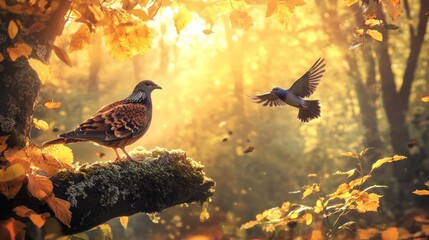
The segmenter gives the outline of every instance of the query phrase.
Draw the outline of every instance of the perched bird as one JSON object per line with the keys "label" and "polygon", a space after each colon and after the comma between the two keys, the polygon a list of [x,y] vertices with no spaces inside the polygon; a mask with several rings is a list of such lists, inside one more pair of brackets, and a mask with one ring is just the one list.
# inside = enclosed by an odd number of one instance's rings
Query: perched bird
{"label": "perched bird", "polygon": [[65,144],[77,142],[85,142],[90,141],[106,147],[113,148],[117,156],[115,160],[118,161],[121,159],[117,150],[119,148],[124,152],[128,159],[133,160],[130,155],[126,152],[125,147],[135,142],[145,134],[150,125],[152,117],[152,105],[151,94],[153,90],[162,88],[150,80],[145,80],[138,83],[135,87],[131,95],[124,99],[104,106],[91,117],[79,125],[75,130],[59,135],[59,138],[43,143],[40,147],[45,147],[54,144]]}
{"label": "perched bird", "polygon": [[298,118],[303,122],[308,122],[313,119],[320,117],[320,109],[319,100],[305,100],[302,98],[308,97],[315,91],[325,71],[325,66],[324,59],[319,58],[309,70],[301,77],[287,90],[277,87],[273,88],[270,93],[253,96],[253,100],[257,103],[261,103],[265,106],[283,106],[288,105],[299,108]]}

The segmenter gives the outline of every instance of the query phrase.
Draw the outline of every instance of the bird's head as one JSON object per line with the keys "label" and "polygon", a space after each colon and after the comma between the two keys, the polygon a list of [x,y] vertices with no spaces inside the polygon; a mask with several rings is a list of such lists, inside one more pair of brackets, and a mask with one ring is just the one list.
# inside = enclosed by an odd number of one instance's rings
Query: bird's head
{"label": "bird's head", "polygon": [[278,87],[274,87],[271,91],[271,93],[279,94],[280,93],[282,89]]}
{"label": "bird's head", "polygon": [[140,82],[139,82],[134,89],[133,93],[134,92],[138,92],[140,91],[144,92],[149,93],[156,89],[162,89],[161,87],[152,81],[150,80],[144,80]]}

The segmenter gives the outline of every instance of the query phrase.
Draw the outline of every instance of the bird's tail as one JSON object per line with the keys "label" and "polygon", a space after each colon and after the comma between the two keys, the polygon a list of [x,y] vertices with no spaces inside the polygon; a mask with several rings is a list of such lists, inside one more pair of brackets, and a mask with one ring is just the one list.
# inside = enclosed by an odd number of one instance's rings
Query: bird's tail
{"label": "bird's tail", "polygon": [[79,142],[83,141],[84,140],[74,139],[60,138],[62,137],[55,139],[49,141],[43,142],[41,146],[39,147],[43,148],[54,144],[65,144]]}
{"label": "bird's tail", "polygon": [[300,118],[301,122],[308,122],[313,119],[320,117],[321,110],[320,109],[319,100],[305,100],[306,104],[306,106],[305,108],[301,108],[299,109],[298,118],[299,120]]}

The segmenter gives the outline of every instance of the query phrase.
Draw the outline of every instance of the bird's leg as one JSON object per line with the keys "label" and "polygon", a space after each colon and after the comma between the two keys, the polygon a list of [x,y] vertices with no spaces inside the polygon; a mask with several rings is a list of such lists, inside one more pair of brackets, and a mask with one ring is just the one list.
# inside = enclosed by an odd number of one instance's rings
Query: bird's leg
{"label": "bird's leg", "polygon": [[117,157],[116,157],[115,161],[120,161],[121,159],[118,153],[117,148],[113,148],[113,149],[115,152]]}
{"label": "bird's leg", "polygon": [[126,152],[125,147],[122,147],[121,149],[125,154],[129,160],[133,161],[138,163],[139,161],[134,159]]}

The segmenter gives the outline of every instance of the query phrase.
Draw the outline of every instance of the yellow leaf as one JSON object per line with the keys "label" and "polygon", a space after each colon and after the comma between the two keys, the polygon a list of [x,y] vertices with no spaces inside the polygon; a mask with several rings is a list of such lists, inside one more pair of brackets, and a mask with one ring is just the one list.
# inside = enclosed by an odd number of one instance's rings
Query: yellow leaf
{"label": "yellow leaf", "polygon": [[72,219],[72,214],[69,209],[71,204],[67,201],[57,198],[52,194],[51,194],[45,200],[48,205],[54,213],[56,218],[65,225],[69,227],[70,227],[71,217]]}
{"label": "yellow leaf", "polygon": [[60,108],[61,106],[61,102],[55,102],[51,99],[49,99],[45,101],[44,104],[45,107],[50,110],[53,109]]}
{"label": "yellow leaf", "polygon": [[192,18],[192,16],[188,9],[183,5],[184,6],[180,6],[174,16],[174,22],[177,34],[178,34],[191,22]]}
{"label": "yellow leaf", "polygon": [[362,177],[354,180],[349,183],[350,188],[354,188],[356,186],[362,185],[364,183],[372,176],[370,175],[366,175]]}
{"label": "yellow leaf", "polygon": [[425,103],[429,103],[429,97],[427,94],[426,96],[422,96],[421,99],[422,102]]}
{"label": "yellow leaf", "polygon": [[29,174],[28,177],[28,181],[27,188],[32,196],[33,196],[39,200],[43,200],[47,195],[51,194],[53,190],[53,186],[52,182],[48,177],[39,175]]}
{"label": "yellow leaf", "polygon": [[382,24],[382,21],[378,19],[369,19],[365,20],[364,24],[371,27],[378,26]]}
{"label": "yellow leaf", "polygon": [[304,193],[303,191],[303,195],[302,199],[303,199],[309,195],[315,192],[319,192],[320,190],[320,189],[319,185],[315,184],[311,185],[313,186],[308,186],[304,187],[305,189]]}
{"label": "yellow leaf", "polygon": [[291,203],[289,202],[284,202],[281,207],[281,209],[285,212],[289,211],[289,209],[291,205]]}
{"label": "yellow leaf", "polygon": [[246,223],[242,225],[241,225],[240,229],[242,230],[247,229],[249,229],[255,226],[256,225],[260,224],[259,223],[258,221],[250,221]]}
{"label": "yellow leaf", "polygon": [[124,229],[127,229],[129,218],[128,216],[123,216],[119,218],[119,220]]}
{"label": "yellow leaf", "polygon": [[20,164],[16,163],[4,169],[0,169],[0,183],[2,183],[14,180],[24,175],[25,174],[25,170],[23,166]]}
{"label": "yellow leaf", "polygon": [[429,195],[429,190],[417,190],[413,191],[413,194],[420,195]]}
{"label": "yellow leaf", "polygon": [[356,169],[352,169],[350,170],[345,172],[337,171],[333,174],[335,175],[348,175],[348,177],[351,177],[354,173]]}
{"label": "yellow leaf", "polygon": [[382,235],[382,240],[397,240],[399,237],[399,233],[398,228],[394,227],[390,227],[383,231],[381,235]]}
{"label": "yellow leaf", "polygon": [[294,219],[298,218],[299,214],[300,213],[296,211],[292,211],[288,214],[290,219]]}
{"label": "yellow leaf", "polygon": [[24,174],[23,176],[11,181],[3,183],[0,183],[0,193],[7,197],[9,199],[11,199],[15,197],[15,196],[21,188],[23,183],[26,178]]}
{"label": "yellow leaf", "polygon": [[385,163],[388,163],[405,159],[407,158],[404,156],[396,155],[392,157],[388,157],[377,160],[372,166],[372,170],[373,170],[379,167]]}
{"label": "yellow leaf", "polygon": [[356,210],[361,213],[367,212],[368,211],[372,211],[376,212],[378,208],[379,204],[379,199],[381,196],[374,193],[360,192],[360,194],[358,198],[356,200]]}
{"label": "yellow leaf", "polygon": [[9,137],[8,135],[6,136],[0,136],[0,153],[1,153],[5,150],[6,150],[8,145],[7,144],[6,142]]}
{"label": "yellow leaf", "polygon": [[315,213],[319,213],[323,211],[324,207],[323,204],[323,200],[325,199],[321,198],[318,198],[316,202],[316,206],[314,207],[314,211]]}
{"label": "yellow leaf", "polygon": [[366,33],[372,37],[374,39],[378,41],[382,41],[383,39],[383,35],[377,30],[368,29]]}
{"label": "yellow leaf", "polygon": [[248,13],[248,12],[240,10],[233,10],[230,14],[231,27],[241,29],[248,30],[252,25],[253,27],[253,19]]}
{"label": "yellow leaf", "polygon": [[270,209],[268,212],[268,214],[266,218],[269,220],[277,220],[281,218],[282,218],[282,213],[279,209],[275,208],[274,209]]}
{"label": "yellow leaf", "polygon": [[71,37],[69,48],[69,50],[70,52],[83,49],[92,42],[91,41],[92,36],[89,28],[87,24],[82,24],[79,28]]}
{"label": "yellow leaf", "polygon": [[43,120],[40,120],[36,118],[33,118],[33,123],[35,128],[41,130],[41,131],[45,131],[49,130],[49,126],[47,122]]}
{"label": "yellow leaf", "polygon": [[375,228],[370,228],[366,229],[359,229],[357,230],[358,238],[363,240],[370,239],[374,236],[379,233],[379,230]]}
{"label": "yellow leaf", "polygon": [[49,213],[37,214],[34,210],[27,208],[29,207],[24,206],[20,205],[22,206],[15,207],[13,210],[15,213],[16,214],[21,217],[28,217],[36,226],[40,228],[45,224],[46,220],[50,215]]}
{"label": "yellow leaf", "polygon": [[351,188],[350,188],[349,184],[345,183],[343,183],[337,188],[336,192],[333,193],[328,195],[330,198],[331,199],[337,198],[344,199],[349,197],[352,195],[349,192]]}
{"label": "yellow leaf", "polygon": [[313,220],[312,214],[308,213],[305,213],[302,217],[305,221],[306,225],[310,225],[312,222],[312,218]]}
{"label": "yellow leaf", "polygon": [[209,219],[210,216],[207,210],[208,209],[203,209],[202,212],[201,211],[199,218],[200,216],[200,221],[203,222]]}
{"label": "yellow leaf", "polygon": [[8,28],[8,33],[9,37],[13,40],[16,36],[18,32],[18,30],[19,30],[17,25],[15,21],[13,20],[12,19],[9,23]]}
{"label": "yellow leaf", "polygon": [[32,51],[32,47],[31,47],[25,43],[15,43],[13,47],[11,47],[7,48],[7,50],[8,54],[12,61],[16,61],[16,59],[22,56],[23,56],[28,59]]}
{"label": "yellow leaf", "polygon": [[346,152],[341,155],[347,157],[352,158],[357,158],[358,157],[355,153],[351,152]]}
{"label": "yellow leaf", "polygon": [[354,4],[358,2],[358,0],[345,0],[345,3],[347,7],[349,7]]}
{"label": "yellow leaf", "polygon": [[42,84],[46,83],[50,75],[50,66],[45,64],[38,60],[34,59],[28,59],[29,63],[32,69],[35,70],[38,75],[39,79],[41,80]]}
{"label": "yellow leaf", "polygon": [[58,160],[47,152],[46,151],[42,152],[42,150],[34,146],[30,146],[25,149],[26,154],[30,160],[32,165],[41,169],[45,172],[50,176],[57,172],[58,170],[63,169],[71,170],[71,167]]}
{"label": "yellow leaf", "polygon": [[137,55],[146,53],[151,48],[152,40],[151,35],[149,29],[146,25],[142,24],[130,26],[124,26],[120,25],[110,24],[104,28],[104,37],[107,47],[109,54],[114,58],[122,61],[127,60],[132,57]]}
{"label": "yellow leaf", "polygon": [[52,44],[51,46],[55,54],[61,61],[65,63],[69,66],[70,66],[71,68],[72,64],[71,60],[65,50],[62,49]]}
{"label": "yellow leaf", "polygon": [[59,161],[60,161],[66,164],[71,165],[73,162],[73,154],[71,149],[61,144],[54,144],[56,145],[52,145],[45,147],[42,151],[43,153],[47,153],[52,156]]}
{"label": "yellow leaf", "polygon": [[309,174],[308,173],[308,177],[317,177],[317,174],[313,173]]}

